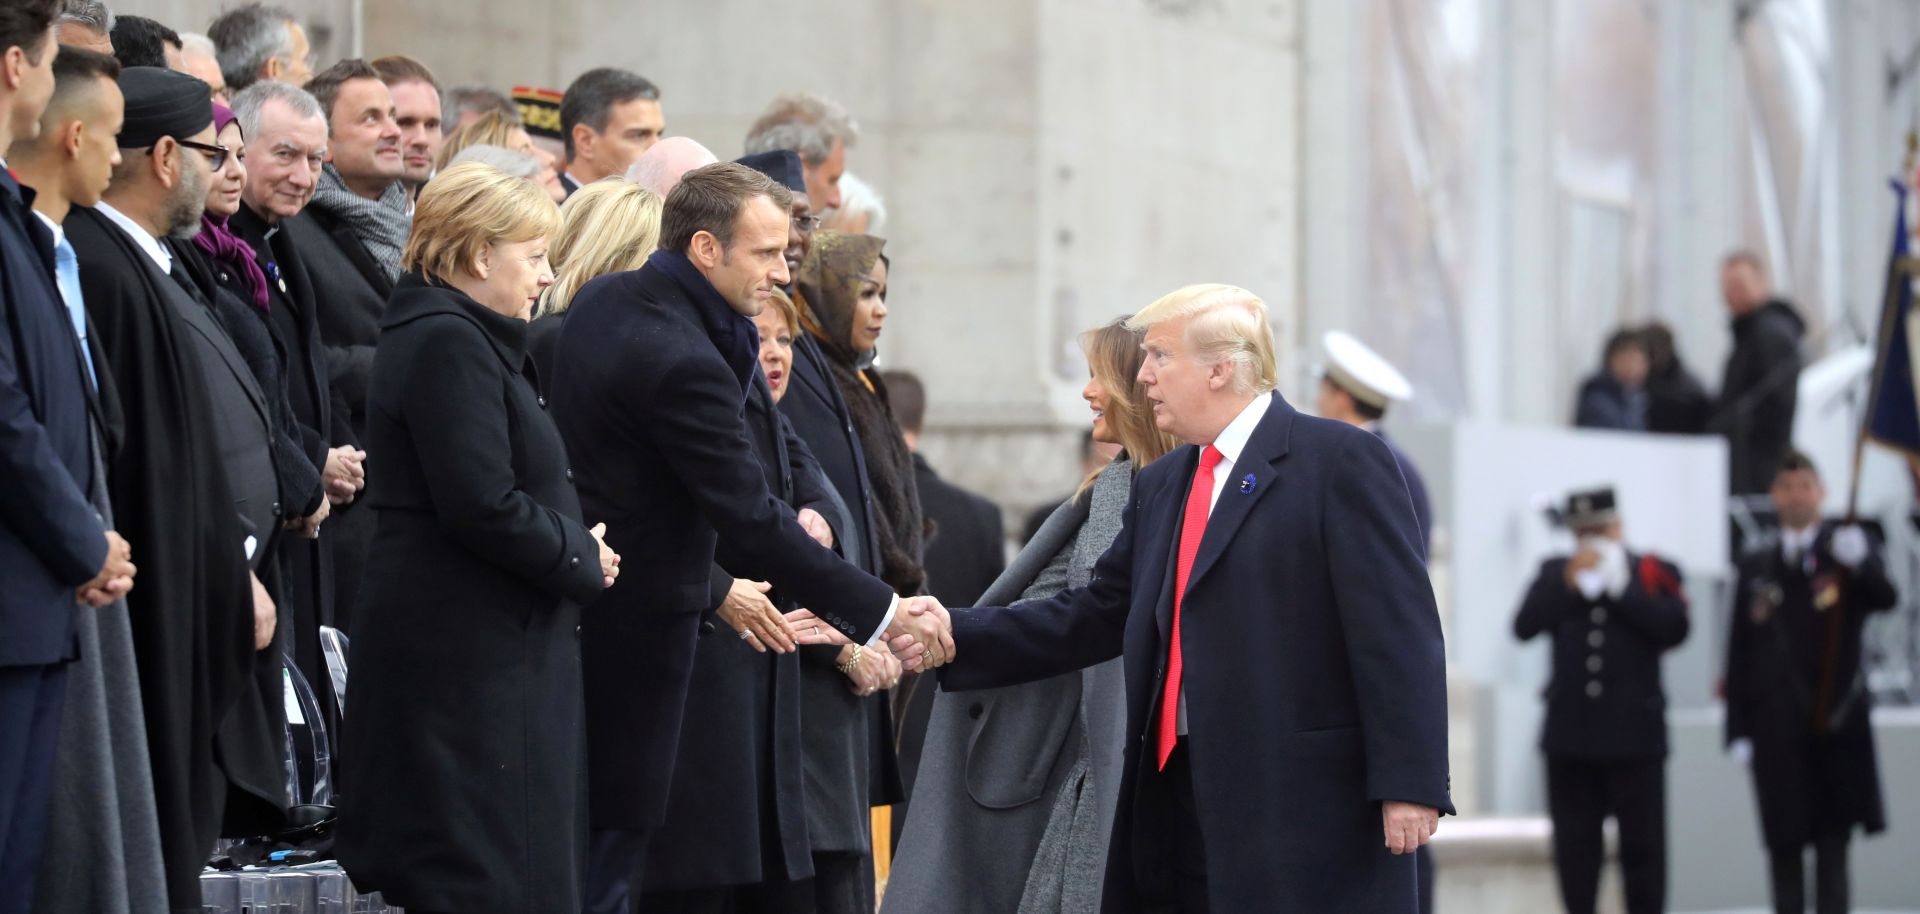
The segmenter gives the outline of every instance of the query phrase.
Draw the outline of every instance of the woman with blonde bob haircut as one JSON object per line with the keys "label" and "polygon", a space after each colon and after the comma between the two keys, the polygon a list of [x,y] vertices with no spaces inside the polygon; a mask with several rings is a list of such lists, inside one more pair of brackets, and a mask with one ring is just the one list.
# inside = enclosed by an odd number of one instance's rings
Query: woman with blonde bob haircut
{"label": "woman with blonde bob haircut", "polygon": [[[883,910],[957,914],[971,911],[1046,912],[1098,910],[1112,816],[1119,802],[1126,715],[1122,661],[1118,657],[1087,669],[1019,686],[963,693],[937,692],[914,793]],[[1117,536],[1137,471],[1173,450],[1176,442],[1156,428],[1153,409],[1136,377],[1142,364],[1142,335],[1121,318],[1081,336],[1091,375],[1081,394],[1091,408],[1094,440],[1122,446],[1121,454],[1086,481],[1073,499],[1057,509],[979,602],[983,605],[1007,605],[1045,598],[1088,582],[1095,561]]]}
{"label": "woman with blonde bob haircut", "polygon": [[530,328],[529,347],[544,384],[549,382],[553,374],[562,319],[577,291],[589,281],[603,275],[639,269],[658,247],[663,201],[658,195],[637,185],[621,181],[600,181],[584,186],[570,196],[560,210],[560,229],[550,255],[558,277],[543,295],[540,316]]}
{"label": "woman with blonde bob haircut", "polygon": [[617,578],[619,559],[603,542],[604,527],[586,528],[561,439],[528,375],[527,317],[542,289],[554,282],[545,254],[559,215],[540,188],[488,166],[467,162],[430,181],[419,198],[401,278],[387,305],[369,389],[369,447],[381,455],[381,477],[369,495],[378,515],[353,645],[355,710],[347,716],[337,852],[354,868],[355,883],[418,912],[514,912],[579,909],[578,873],[584,715],[577,630],[581,608]]}

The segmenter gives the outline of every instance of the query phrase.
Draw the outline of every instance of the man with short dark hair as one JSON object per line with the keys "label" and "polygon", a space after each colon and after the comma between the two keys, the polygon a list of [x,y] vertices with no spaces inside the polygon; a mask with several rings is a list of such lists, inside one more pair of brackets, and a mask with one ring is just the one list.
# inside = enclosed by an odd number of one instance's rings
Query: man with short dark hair
{"label": "man with short dark hair", "polygon": [[843,204],[839,184],[847,169],[847,150],[858,141],[859,127],[844,108],[830,99],[806,93],[792,93],[777,97],[749,129],[744,148],[748,154],[784,149],[799,152],[806,169],[806,180],[811,205],[817,213],[837,209]]}
{"label": "man with short dark hair", "polygon": [[1611,488],[1571,493],[1557,518],[1576,538],[1576,551],[1544,561],[1513,622],[1514,635],[1523,642],[1542,635],[1550,638],[1552,662],[1540,748],[1546,759],[1548,805],[1553,824],[1554,860],[1564,909],[1572,914],[1593,914],[1597,909],[1600,874],[1605,855],[1604,824],[1609,816],[1616,820],[1627,914],[1659,914],[1665,910],[1667,877],[1665,764],[1668,742],[1661,672],[1661,656],[1685,641],[1690,627],[1679,568],[1652,554],[1627,550],[1615,494]]}
{"label": "man with short dark hair", "polygon": [[209,27],[207,33],[217,47],[220,66],[225,77],[227,90],[235,93],[260,80],[279,80],[302,86],[313,76],[313,64],[308,36],[296,17],[284,9],[255,2],[222,13]]}
{"label": "man with short dark hair", "polygon": [[430,70],[417,60],[401,55],[392,55],[372,60],[372,65],[388,88],[393,100],[395,121],[401,132],[401,149],[404,168],[402,178],[410,199],[417,196],[420,189],[434,173],[434,164],[445,138],[442,128],[442,93]]}
{"label": "man with short dark hair", "polygon": [[[522,121],[521,111],[506,94],[491,86],[475,83],[467,83],[448,87],[442,93],[443,117],[441,127],[444,135],[449,135],[487,113],[497,113],[511,122]],[[557,125],[557,99],[554,113]]]}
{"label": "man with short dark hair", "polygon": [[183,41],[175,30],[155,20],[142,16],[124,15],[116,18],[111,33],[113,55],[123,67],[139,66],[176,69],[182,69],[181,54]]}
{"label": "man with short dark hair", "polygon": [[[0,503],[0,671],[0,913],[25,914],[32,909],[48,821],[70,661],[75,660],[80,603],[98,609],[131,588],[130,547],[106,524],[96,504],[102,486],[99,439],[90,416],[97,381],[77,330],[85,318],[69,309],[56,283],[56,269],[66,274],[47,229],[29,212],[35,196],[0,169],[0,325],[9,329],[0,333],[0,459],[8,491]],[[37,139],[55,84],[54,0],[29,0],[0,6],[0,149]]]}
{"label": "man with short dark hair", "polygon": [[[591,284],[576,296],[562,331],[551,399],[589,518],[646,517],[648,523],[627,525],[610,546],[654,563],[610,589],[584,612],[581,644],[586,683],[591,828],[584,911],[624,912],[638,884],[650,832],[664,822],[694,649],[702,616],[726,597],[710,575],[717,541],[724,538],[747,565],[727,568],[734,575],[769,582],[857,644],[875,649],[883,633],[896,636],[908,667],[952,658],[943,611],[911,616],[886,584],[848,564],[815,540],[769,490],[743,418],[743,404],[758,361],[757,333],[750,320],[789,278],[784,258],[791,204],[784,188],[752,169],[728,162],[689,172],[667,199],[662,220],[662,245],[643,268]],[[775,612],[748,622],[748,633],[774,650],[792,650],[796,632]]]}
{"label": "man with short dark hair", "polygon": [[[328,119],[327,161],[304,214],[285,221],[285,230],[305,262],[312,282],[331,393],[336,444],[353,444],[357,451],[365,436],[367,394],[381,317],[399,274],[399,260],[410,229],[409,196],[401,180],[405,168],[391,93],[376,70],[364,60],[349,58],[315,75],[306,85]],[[350,632],[365,553],[372,536],[372,513],[360,503],[342,504],[329,523],[336,528],[334,604],[338,626]]]}
{"label": "man with short dark hair", "polygon": [[[141,693],[126,606],[119,602],[97,608],[84,601],[75,607],[75,646],[79,656],[69,664],[53,794],[34,911],[129,911],[128,899],[164,897],[165,877],[151,849],[159,845],[146,735],[140,723]],[[52,235],[56,281],[81,338],[81,353],[90,377],[95,372],[74,250],[64,237],[63,223],[71,207],[97,204],[120,157],[116,139],[122,125],[123,103],[116,81],[120,68],[112,56],[68,46],[54,60],[55,91],[41,120],[38,138],[15,141],[6,161],[22,182],[35,188],[33,215]],[[91,434],[95,458],[86,495],[105,525],[112,526],[101,434]]]}
{"label": "man with short dark hair", "polygon": [[1804,855],[1811,844],[1815,860],[1814,895],[1818,914],[1844,914],[1850,905],[1849,847],[1855,828],[1876,835],[1887,827],[1870,718],[1872,700],[1862,668],[1862,632],[1869,616],[1896,607],[1899,596],[1887,573],[1879,539],[1856,522],[1822,522],[1826,490],[1811,459],[1790,450],[1777,465],[1770,493],[1780,524],[1777,537],[1752,548],[1739,562],[1725,673],[1725,742],[1731,754],[1751,770],[1771,876],[1774,911],[1795,914],[1806,910],[1807,883]]}
{"label": "man with short dark hair", "polygon": [[236,386],[249,382],[229,362],[240,358],[183,276],[174,276],[166,238],[197,232],[215,158],[230,154],[215,146],[209,87],[204,82],[167,69],[129,68],[118,78],[127,113],[118,139],[122,161],[97,208],[74,207],[63,226],[78,255],[80,281],[106,386],[109,378],[119,395],[119,443],[107,468],[117,523],[143,545],[142,586],[127,599],[142,689],[170,908],[194,910],[200,905],[199,872],[232,797],[256,812],[284,792],[269,715],[279,713],[278,703],[261,704],[262,672],[278,677],[277,655],[259,648],[271,642],[275,609],[249,573],[253,556],[268,547],[275,490],[270,465],[236,481],[228,459],[248,456],[227,449],[247,421],[260,426],[260,459],[265,459],[264,419],[253,414],[252,398],[219,399],[210,381],[220,371]]}
{"label": "man with short dark hair", "polygon": [[624,175],[629,165],[664,135],[665,122],[658,87],[642,76],[616,68],[598,68],[582,74],[567,88],[560,106],[560,126],[565,149],[565,169],[560,177],[568,195],[579,187],[605,177]]}
{"label": "man with short dark hair", "polygon": [[1790,449],[1797,398],[1797,380],[1803,361],[1799,346],[1806,326],[1789,301],[1773,294],[1764,267],[1756,254],[1738,250],[1724,258],[1721,269],[1722,294],[1730,317],[1734,345],[1726,360],[1721,390],[1708,429],[1728,437],[1730,491],[1737,496],[1768,492],[1779,460]]}

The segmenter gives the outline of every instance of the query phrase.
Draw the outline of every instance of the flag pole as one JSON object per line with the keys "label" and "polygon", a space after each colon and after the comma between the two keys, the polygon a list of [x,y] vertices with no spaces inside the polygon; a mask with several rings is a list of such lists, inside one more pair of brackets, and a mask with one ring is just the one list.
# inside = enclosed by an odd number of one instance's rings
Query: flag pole
{"label": "flag pole", "polygon": [[[1880,379],[1877,365],[1868,398],[1864,406],[1854,448],[1847,503],[1846,519],[1849,524],[1857,521],[1857,511],[1865,451],[1872,419],[1871,409],[1876,401]],[[1903,182],[1915,173],[1916,159],[1920,157],[1920,126],[1911,127],[1907,133],[1900,177]],[[1901,281],[1901,272],[1897,269],[1890,272],[1886,294],[1889,298],[1895,294],[1894,282]],[[1884,348],[1886,335],[1899,329],[1887,326],[1883,320],[1880,330],[1882,336],[1876,343],[1877,348]],[[1905,195],[1901,195],[1896,201],[1896,206],[1905,206]],[[1890,313],[1883,302],[1883,314]],[[1913,230],[1920,230],[1920,226],[1915,226]]]}

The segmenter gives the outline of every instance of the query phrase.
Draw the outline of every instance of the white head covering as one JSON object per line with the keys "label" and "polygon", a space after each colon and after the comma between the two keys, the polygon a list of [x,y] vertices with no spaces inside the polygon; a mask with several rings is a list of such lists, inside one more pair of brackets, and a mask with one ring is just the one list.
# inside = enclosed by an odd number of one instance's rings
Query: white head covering
{"label": "white head covering", "polygon": [[1323,338],[1323,348],[1326,360],[1325,373],[1328,379],[1360,401],[1378,409],[1385,409],[1390,403],[1410,400],[1415,392],[1406,378],[1386,360],[1351,335],[1341,331],[1329,331]]}

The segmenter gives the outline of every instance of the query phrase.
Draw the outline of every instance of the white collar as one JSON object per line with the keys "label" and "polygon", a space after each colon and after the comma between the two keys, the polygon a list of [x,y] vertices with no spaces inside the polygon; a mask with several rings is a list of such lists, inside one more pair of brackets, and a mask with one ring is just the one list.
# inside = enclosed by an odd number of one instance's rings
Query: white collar
{"label": "white collar", "polygon": [[107,203],[103,201],[95,206],[96,210],[120,227],[125,232],[155,261],[163,274],[171,274],[173,258],[171,252],[143,227]]}
{"label": "white collar", "polygon": [[1798,530],[1780,528],[1780,539],[1783,552],[1789,555],[1797,554],[1805,551],[1811,547],[1817,538],[1820,528],[1820,524],[1816,523]]}
{"label": "white collar", "polygon": [[580,178],[569,170],[563,172],[566,178],[578,187],[583,188],[587,186],[591,183]]}
{"label": "white collar", "polygon": [[1211,444],[1222,453],[1225,463],[1234,464],[1250,440],[1251,436],[1269,408],[1273,397],[1272,393],[1263,393],[1255,397],[1222,431]]}
{"label": "white collar", "polygon": [[56,249],[64,240],[64,229],[62,225],[38,210],[34,208],[33,213],[52,233]]}

